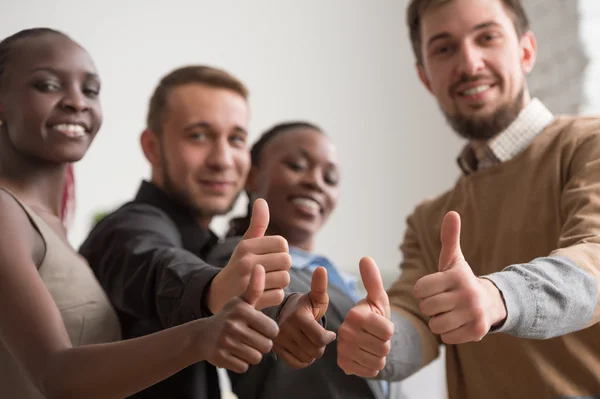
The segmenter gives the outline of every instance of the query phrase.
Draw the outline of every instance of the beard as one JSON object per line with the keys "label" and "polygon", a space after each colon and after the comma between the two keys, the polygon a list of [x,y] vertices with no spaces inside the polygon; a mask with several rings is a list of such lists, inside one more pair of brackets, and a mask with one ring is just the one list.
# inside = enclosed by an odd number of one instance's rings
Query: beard
{"label": "beard", "polygon": [[[463,114],[459,111],[453,114],[442,110],[446,120],[457,134],[468,140],[489,140],[506,129],[513,122],[514,122],[523,108],[525,92],[525,83],[523,83],[515,98],[511,101],[502,105],[490,115],[478,116],[468,116]],[[470,78],[463,79],[458,83],[463,83],[467,81],[478,80]]]}
{"label": "beard", "polygon": [[174,201],[188,210],[196,220],[207,219],[227,214],[232,210],[241,192],[238,192],[225,208],[204,204],[184,185],[177,184],[171,177],[169,163],[165,154],[161,147],[161,153],[163,164],[162,173],[163,189]]}

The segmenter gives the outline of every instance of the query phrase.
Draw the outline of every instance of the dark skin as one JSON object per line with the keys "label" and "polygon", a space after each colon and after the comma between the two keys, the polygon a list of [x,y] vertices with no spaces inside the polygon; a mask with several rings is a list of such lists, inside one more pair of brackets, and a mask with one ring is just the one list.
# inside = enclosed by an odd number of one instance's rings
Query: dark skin
{"label": "dark skin", "polygon": [[[241,296],[230,299],[218,314],[141,338],[113,343],[72,347],[60,313],[38,272],[45,250],[43,241],[17,203],[5,191],[0,191],[0,339],[44,396],[48,398],[84,397],[89,398],[123,398],[154,384],[187,366],[202,360],[239,372],[245,371],[249,364],[256,364],[271,348],[278,329],[274,322],[254,308],[264,289],[265,271],[261,266],[254,267],[247,290]],[[66,235],[58,216],[67,163],[77,161],[83,157],[100,126],[101,114],[98,98],[99,80],[93,63],[86,51],[65,36],[49,34],[15,42],[0,89],[0,185],[9,189],[41,216],[66,243]]]}
{"label": "dark skin", "polygon": [[[339,196],[339,184],[340,176],[337,153],[334,145],[322,132],[308,128],[298,128],[283,133],[272,139],[264,148],[259,165],[252,167],[248,179],[247,190],[258,197],[266,199],[269,205],[271,216],[268,233],[282,235],[292,246],[311,252],[315,236],[326,222],[337,204]],[[308,203],[304,202],[299,198],[309,199]]]}
{"label": "dark skin", "polygon": [[[19,64],[19,68],[8,68],[2,82],[0,118],[4,123],[3,130],[9,133],[0,135],[1,156],[0,165],[0,184],[10,189],[39,213],[42,218],[66,241],[66,233],[59,218],[60,202],[64,185],[66,162],[74,162],[82,158],[101,125],[102,113],[98,97],[100,82],[91,59],[87,57],[73,57],[75,62],[71,66],[65,53],[73,50],[66,45],[56,52],[48,43],[58,38],[48,35],[35,40],[25,40],[14,48],[12,56]],[[64,122],[75,122],[85,125],[86,135],[78,140],[70,139],[51,127]],[[30,105],[22,108],[21,103]]]}
{"label": "dark skin", "polygon": [[[336,150],[330,140],[321,132],[308,128],[298,128],[280,134],[264,147],[259,165],[253,166],[250,173],[247,186],[248,191],[254,195],[265,199],[269,204],[271,212],[271,219],[268,234],[279,234],[288,240],[291,245],[308,251],[312,250],[315,235],[327,220],[337,203],[339,195],[339,170]],[[286,303],[282,311],[279,323],[280,333],[274,341],[274,351],[293,368],[306,368],[323,355],[326,346],[336,338],[335,333],[328,331],[318,322],[326,313],[329,300],[327,293],[327,274],[324,268],[318,267],[313,274],[310,292],[303,294],[294,294]]]}

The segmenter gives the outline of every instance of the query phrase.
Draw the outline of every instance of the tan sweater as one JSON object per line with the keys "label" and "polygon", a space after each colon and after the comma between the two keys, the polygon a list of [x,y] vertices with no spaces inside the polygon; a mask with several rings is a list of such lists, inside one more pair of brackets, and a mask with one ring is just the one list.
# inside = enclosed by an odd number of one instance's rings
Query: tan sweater
{"label": "tan sweater", "polygon": [[[550,399],[600,394],[600,325],[596,324],[600,319],[598,287],[600,283],[600,119],[559,117],[535,138],[528,148],[507,162],[460,177],[452,190],[434,199],[422,202],[409,218],[402,249],[401,276],[388,292],[397,316],[408,318],[420,338],[421,367],[438,357],[439,336],[432,334],[412,292],[415,282],[421,277],[436,272],[441,245],[439,237],[441,221],[447,211],[456,210],[462,217],[461,246],[466,259],[476,275],[489,277],[505,296],[508,317],[500,332],[489,333],[481,342],[447,346],[447,378],[449,399],[524,399]],[[394,345],[395,356],[402,361],[402,345]],[[406,346],[411,331],[398,331]]]}

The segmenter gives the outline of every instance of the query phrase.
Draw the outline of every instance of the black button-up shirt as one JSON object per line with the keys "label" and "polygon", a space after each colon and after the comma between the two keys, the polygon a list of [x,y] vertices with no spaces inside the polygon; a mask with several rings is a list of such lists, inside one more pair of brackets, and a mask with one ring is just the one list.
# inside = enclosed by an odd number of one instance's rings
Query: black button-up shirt
{"label": "black button-up shirt", "polygon": [[[210,283],[220,269],[203,261],[218,243],[217,237],[211,232],[200,227],[186,207],[180,205],[159,188],[148,182],[143,182],[135,199],[116,210],[97,223],[80,249],[80,254],[87,259],[96,276],[108,295],[121,320],[124,338],[134,338],[210,315],[204,302],[204,294]],[[169,378],[131,397],[154,399],[212,399],[220,398],[219,384],[216,368],[207,362],[199,362],[183,370]]]}

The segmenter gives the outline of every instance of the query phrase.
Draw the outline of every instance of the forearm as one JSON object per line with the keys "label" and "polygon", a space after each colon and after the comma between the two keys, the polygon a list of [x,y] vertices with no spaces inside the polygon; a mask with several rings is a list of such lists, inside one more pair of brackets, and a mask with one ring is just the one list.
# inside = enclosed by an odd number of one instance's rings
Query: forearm
{"label": "forearm", "polygon": [[555,337],[582,329],[590,322],[597,304],[598,297],[597,284],[592,275],[568,258],[555,256],[536,259],[529,263],[508,266],[503,271],[482,277],[493,282],[503,296],[506,307],[507,317],[503,324],[491,332],[502,332],[522,338],[537,339],[546,339]]}
{"label": "forearm", "polygon": [[394,324],[394,333],[391,339],[391,347],[390,352],[386,359],[386,365],[375,378],[380,380],[397,381],[404,379],[413,374],[421,368],[423,364],[423,356],[420,336],[417,330],[409,320],[396,310],[392,310],[391,319]]}
{"label": "forearm", "polygon": [[213,279],[221,269],[209,265],[191,253],[180,248],[161,246],[153,247],[151,242],[147,243],[140,242],[135,245],[131,244],[118,250],[109,251],[112,255],[98,260],[93,258],[90,263],[113,304],[118,310],[135,318],[149,320],[158,319],[164,328],[174,326],[211,315],[207,308],[205,292]]}
{"label": "forearm", "polygon": [[139,338],[114,343],[93,345],[76,348],[70,348],[54,354],[47,363],[46,371],[42,379],[43,391],[47,398],[83,398],[96,399],[123,398],[133,394],[162,380],[193,363],[203,360],[202,355],[194,344],[193,338],[201,333],[205,321],[201,320]]}

